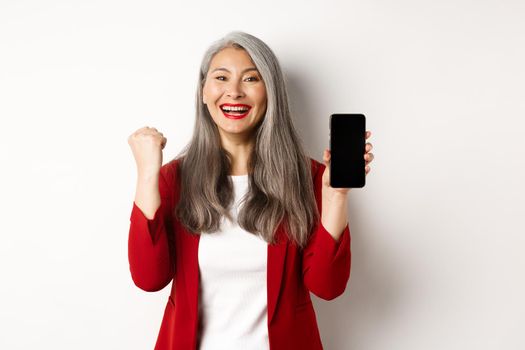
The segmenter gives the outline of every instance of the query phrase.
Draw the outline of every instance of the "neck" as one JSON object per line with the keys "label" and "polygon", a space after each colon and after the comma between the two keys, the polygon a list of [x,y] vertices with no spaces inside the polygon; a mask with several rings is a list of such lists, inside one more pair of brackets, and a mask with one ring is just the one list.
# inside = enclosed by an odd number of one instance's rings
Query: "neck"
{"label": "neck", "polygon": [[245,138],[239,137],[236,134],[235,137],[227,136],[229,137],[223,137],[221,141],[222,143],[222,147],[232,155],[231,174],[229,175],[244,175],[248,174],[248,162],[249,158],[254,146],[254,139],[250,137],[251,138]]}

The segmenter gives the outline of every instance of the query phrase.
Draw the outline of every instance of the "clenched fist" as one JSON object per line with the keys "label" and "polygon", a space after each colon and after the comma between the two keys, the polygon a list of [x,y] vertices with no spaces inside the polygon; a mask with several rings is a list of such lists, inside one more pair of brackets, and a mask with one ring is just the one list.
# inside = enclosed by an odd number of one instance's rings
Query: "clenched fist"
{"label": "clenched fist", "polygon": [[162,152],[168,140],[155,128],[145,126],[137,130],[128,137],[128,143],[132,150],[136,162],[138,175],[147,177],[157,175],[162,165]]}

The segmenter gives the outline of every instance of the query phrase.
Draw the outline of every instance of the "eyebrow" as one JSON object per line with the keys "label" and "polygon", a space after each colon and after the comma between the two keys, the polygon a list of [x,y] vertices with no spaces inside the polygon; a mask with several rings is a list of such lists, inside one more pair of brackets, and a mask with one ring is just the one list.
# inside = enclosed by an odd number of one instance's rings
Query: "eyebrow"
{"label": "eyebrow", "polygon": [[[250,67],[245,69],[240,73],[245,73],[245,72],[253,70],[257,71],[257,68],[255,67]],[[220,67],[215,69],[210,73],[212,73],[219,70],[230,72],[229,70],[223,67]]]}

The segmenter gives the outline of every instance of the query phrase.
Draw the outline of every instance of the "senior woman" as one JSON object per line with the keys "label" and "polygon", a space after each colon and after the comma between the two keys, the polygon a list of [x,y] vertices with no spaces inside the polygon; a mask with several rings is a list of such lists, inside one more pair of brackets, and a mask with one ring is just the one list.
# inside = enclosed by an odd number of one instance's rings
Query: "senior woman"
{"label": "senior woman", "polygon": [[[168,139],[154,127],[144,127],[127,138],[137,165],[137,186],[130,219],[128,253],[131,275],[135,285],[146,291],[159,291],[173,281],[155,346],[156,350],[167,349],[233,350],[238,349],[306,350],[323,349],[310,292],[328,301],[344,293],[349,278],[351,261],[350,234],[347,216],[347,196],[350,189],[331,188],[329,184],[330,151],[325,149],[322,163],[307,156],[292,122],[283,75],[276,56],[263,41],[247,33],[234,31],[212,44],[203,56],[196,95],[196,116],[193,137],[184,149],[166,164],[162,166],[162,152]],[[374,155],[368,142],[365,149],[366,175]]]}

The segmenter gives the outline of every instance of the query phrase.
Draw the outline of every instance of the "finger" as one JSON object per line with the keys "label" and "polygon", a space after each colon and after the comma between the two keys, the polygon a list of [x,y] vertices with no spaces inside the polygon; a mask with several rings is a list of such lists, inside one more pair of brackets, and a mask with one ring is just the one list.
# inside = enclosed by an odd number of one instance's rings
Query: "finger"
{"label": "finger", "polygon": [[157,135],[161,134],[157,131],[155,131],[151,128],[147,129],[146,129],[140,132],[140,134],[147,135]]}
{"label": "finger", "polygon": [[369,173],[370,172],[370,168],[371,167],[367,166],[365,168],[365,175]]}
{"label": "finger", "polygon": [[368,152],[369,152],[373,147],[371,143],[366,143],[365,147],[365,151]]}
{"label": "finger", "polygon": [[330,158],[330,153],[328,149],[325,149],[323,153],[323,162],[324,162],[326,166],[328,166]]}
{"label": "finger", "polygon": [[141,129],[139,130],[141,130],[145,133],[149,133],[152,134],[157,132],[159,131],[155,128],[151,127],[145,127]]}
{"label": "finger", "polygon": [[138,134],[143,131],[147,129],[149,127],[145,126],[143,127],[142,127],[134,131],[133,134],[134,135]]}
{"label": "finger", "polygon": [[371,135],[371,131],[366,131],[365,136],[366,134],[365,139],[368,139]]}
{"label": "finger", "polygon": [[374,158],[374,157],[373,153],[368,153],[364,155],[365,160],[368,160],[366,161],[371,162]]}

